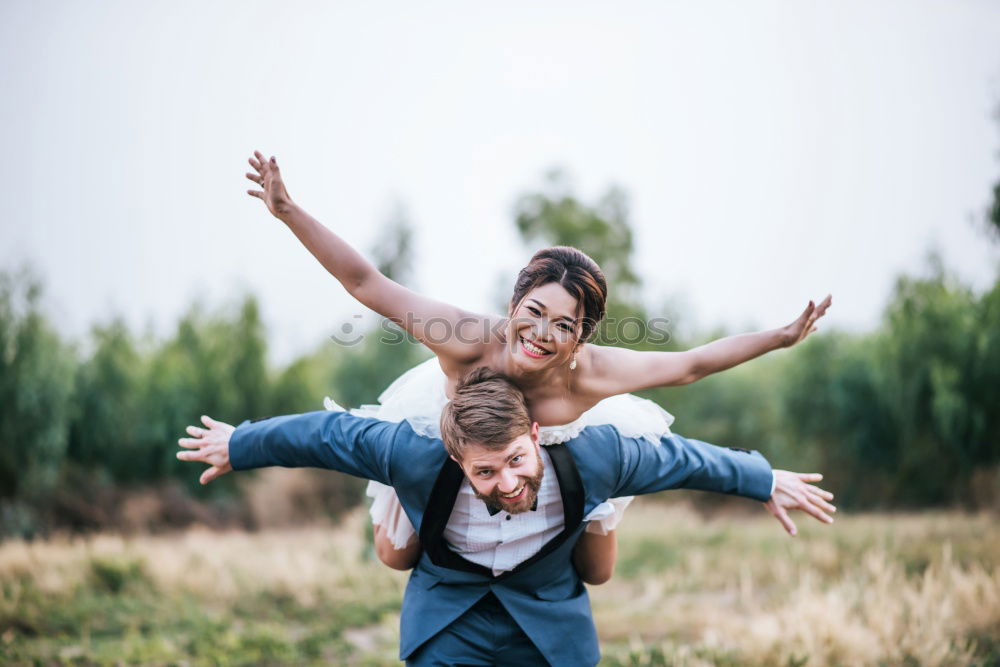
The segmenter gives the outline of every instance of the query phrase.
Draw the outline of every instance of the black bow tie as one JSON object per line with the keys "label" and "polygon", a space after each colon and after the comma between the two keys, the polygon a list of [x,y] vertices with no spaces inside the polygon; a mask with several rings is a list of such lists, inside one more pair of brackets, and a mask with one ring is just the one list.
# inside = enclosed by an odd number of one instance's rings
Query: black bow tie
{"label": "black bow tie", "polygon": [[[487,502],[483,501],[486,506],[490,516],[494,516],[500,512],[505,510],[503,508],[494,506]],[[529,511],[537,511],[538,501],[537,493],[532,506]]]}

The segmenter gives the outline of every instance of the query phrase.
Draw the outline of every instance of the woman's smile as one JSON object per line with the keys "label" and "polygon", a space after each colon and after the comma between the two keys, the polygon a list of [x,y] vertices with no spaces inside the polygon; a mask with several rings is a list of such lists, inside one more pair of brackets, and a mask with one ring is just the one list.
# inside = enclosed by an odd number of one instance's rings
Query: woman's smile
{"label": "woman's smile", "polygon": [[552,354],[550,351],[546,350],[532,342],[523,336],[519,337],[522,349],[526,355],[532,358],[538,359]]}

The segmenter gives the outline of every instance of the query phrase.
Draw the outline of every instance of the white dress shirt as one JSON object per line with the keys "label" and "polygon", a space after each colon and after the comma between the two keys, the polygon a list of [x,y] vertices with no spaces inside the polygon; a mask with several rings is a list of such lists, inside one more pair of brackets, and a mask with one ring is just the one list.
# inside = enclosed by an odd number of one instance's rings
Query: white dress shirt
{"label": "white dress shirt", "polygon": [[467,478],[463,479],[451,514],[444,530],[443,537],[452,550],[472,562],[490,569],[495,576],[510,570],[539,552],[544,545],[560,533],[565,525],[564,509],[558,482],[549,454],[542,448],[540,455],[545,468],[535,509],[517,514],[511,514],[503,510],[491,515],[485,502],[475,496],[473,487]]}

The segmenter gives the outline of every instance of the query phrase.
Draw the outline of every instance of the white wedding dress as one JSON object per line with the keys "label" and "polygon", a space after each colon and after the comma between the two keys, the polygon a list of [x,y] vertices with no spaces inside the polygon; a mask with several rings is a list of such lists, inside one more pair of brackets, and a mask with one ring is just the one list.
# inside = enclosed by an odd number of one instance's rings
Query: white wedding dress
{"label": "white wedding dress", "polygon": [[[416,433],[434,438],[440,438],[439,418],[442,408],[448,401],[445,391],[446,378],[435,356],[403,374],[380,395],[378,405],[366,405],[350,412],[357,415],[396,422],[406,419]],[[574,438],[588,425],[613,424],[625,437],[645,437],[658,444],[661,437],[669,434],[674,417],[651,401],[627,394],[606,398],[571,423],[560,426],[543,426],[539,428],[540,445],[560,444]],[[405,514],[393,488],[371,480],[366,494],[374,499],[370,511],[373,524],[383,526],[395,548],[403,549],[416,532]],[[600,505],[584,518],[590,522],[587,531],[602,534],[614,529],[632,498],[614,498]],[[329,410],[343,410],[327,396],[323,405]]]}

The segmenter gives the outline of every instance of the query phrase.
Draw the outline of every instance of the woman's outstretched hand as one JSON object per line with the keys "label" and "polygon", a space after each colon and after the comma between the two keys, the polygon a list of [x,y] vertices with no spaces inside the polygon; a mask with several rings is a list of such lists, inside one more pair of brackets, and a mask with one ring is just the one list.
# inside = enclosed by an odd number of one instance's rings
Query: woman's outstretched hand
{"label": "woman's outstretched hand", "polygon": [[266,158],[258,151],[254,151],[254,157],[249,158],[249,164],[254,168],[255,172],[246,172],[246,178],[260,186],[261,190],[248,189],[247,193],[264,201],[268,209],[275,217],[282,218],[285,214],[289,213],[294,205],[284,185],[275,157]]}
{"label": "woman's outstretched hand", "polygon": [[784,328],[782,339],[783,347],[790,347],[802,341],[810,334],[817,331],[816,322],[825,315],[826,311],[832,303],[832,296],[828,295],[818,306],[811,300],[801,315],[792,323]]}
{"label": "woman's outstretched hand", "polygon": [[203,485],[232,470],[229,460],[229,445],[230,437],[235,429],[232,425],[212,419],[204,414],[201,419],[206,428],[194,426],[189,426],[185,429],[192,438],[182,438],[177,441],[179,445],[191,451],[181,451],[177,453],[177,459],[185,461],[199,461],[212,466],[204,471],[200,477],[200,481]]}

